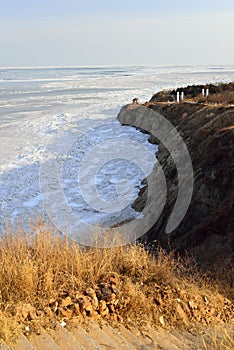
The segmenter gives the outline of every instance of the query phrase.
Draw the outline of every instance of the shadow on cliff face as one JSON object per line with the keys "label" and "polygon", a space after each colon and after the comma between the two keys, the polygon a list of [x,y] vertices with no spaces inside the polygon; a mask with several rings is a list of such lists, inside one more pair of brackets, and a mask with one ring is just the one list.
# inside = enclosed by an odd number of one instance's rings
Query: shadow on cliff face
{"label": "shadow on cliff face", "polygon": [[[160,142],[157,157],[162,167],[167,180],[167,201],[161,216],[151,229],[142,239],[147,245],[156,240],[165,248],[169,248],[180,253],[187,252],[195,257],[198,263],[209,268],[216,269],[221,264],[229,263],[233,264],[234,246],[234,232],[233,209],[234,194],[233,181],[233,160],[234,152],[233,141],[234,107],[224,107],[210,106],[192,103],[154,103],[147,107],[159,113],[172,123],[183,139],[189,151],[192,161],[194,177],[194,187],[192,199],[188,210],[182,222],[172,233],[166,235],[165,230],[169,216],[172,211],[177,195],[177,170],[167,149]],[[147,196],[147,188],[140,195],[135,204],[135,209],[141,209]],[[125,109],[125,117],[121,118],[121,111],[118,117],[119,121],[124,124],[127,118]]]}
{"label": "shadow on cliff face", "polygon": [[[185,111],[187,106],[176,105],[171,107],[152,107],[168,118],[182,135],[187,146],[192,160],[194,172],[194,188],[192,200],[186,216],[180,225],[168,238],[172,247],[179,251],[186,249],[190,251],[196,251],[195,247],[203,243],[208,240],[212,247],[212,235],[220,235],[220,248],[222,253],[225,238],[233,229],[233,201],[234,197],[233,184],[233,129],[223,129],[232,125],[234,118],[234,109],[217,108],[207,107],[197,107],[197,110],[191,113],[190,107]],[[157,232],[162,241],[166,241],[162,237],[164,224],[160,228],[157,223],[148,236],[149,238]],[[160,162],[165,163],[165,149],[160,154],[160,146],[158,156]],[[171,186],[177,179],[170,176],[168,183],[169,192]],[[234,246],[230,246],[230,251],[224,254],[234,252]],[[199,253],[197,259],[206,260],[206,256],[201,257]],[[176,190],[171,193],[172,198],[176,198]],[[167,167],[166,163],[164,169],[167,177]],[[170,210],[170,203],[167,203],[166,208]],[[163,214],[161,219],[166,221],[166,217]]]}

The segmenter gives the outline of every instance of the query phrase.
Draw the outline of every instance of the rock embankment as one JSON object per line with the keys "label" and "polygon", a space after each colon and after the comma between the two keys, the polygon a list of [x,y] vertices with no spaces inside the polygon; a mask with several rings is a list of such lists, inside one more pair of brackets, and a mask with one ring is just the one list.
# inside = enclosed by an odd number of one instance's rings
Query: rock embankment
{"label": "rock embankment", "polygon": [[[214,259],[232,257],[234,250],[234,239],[233,231],[234,227],[233,214],[234,190],[233,182],[234,158],[233,136],[234,132],[234,107],[209,105],[194,103],[168,103],[152,102],[148,105],[128,105],[122,108],[117,118],[123,124],[137,126],[141,118],[144,118],[145,129],[149,131],[153,128],[160,128],[158,121],[152,122],[152,118],[147,119],[145,110],[150,109],[158,113],[168,120],[176,129],[185,142],[192,161],[194,185],[191,203],[184,218],[178,227],[169,234],[165,233],[167,222],[175,204],[178,191],[178,179],[176,167],[169,152],[160,141],[151,136],[151,140],[159,144],[157,158],[163,169],[167,182],[167,201],[161,216],[144,237],[144,241],[151,242],[157,239],[165,248],[169,244],[171,248],[181,252],[186,250],[192,252],[200,260],[210,262]],[[135,204],[136,209],[141,210],[144,206],[148,192],[146,187],[140,194]]]}

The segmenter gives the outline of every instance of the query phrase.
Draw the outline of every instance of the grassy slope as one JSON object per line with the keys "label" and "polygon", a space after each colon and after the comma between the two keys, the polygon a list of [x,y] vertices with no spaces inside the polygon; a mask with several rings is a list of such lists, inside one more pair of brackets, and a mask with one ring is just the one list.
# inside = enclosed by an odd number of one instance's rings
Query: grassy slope
{"label": "grassy slope", "polygon": [[0,337],[6,339],[20,331],[27,325],[32,329],[39,324],[50,324],[55,319],[60,321],[65,319],[76,318],[81,321],[88,318],[97,319],[103,318],[113,321],[119,321],[137,326],[151,325],[155,326],[188,328],[201,325],[218,324],[230,321],[233,317],[233,303],[224,296],[217,283],[199,274],[191,260],[182,261],[174,259],[172,254],[167,254],[161,250],[157,250],[155,256],[151,255],[141,246],[134,245],[108,249],[81,249],[76,243],[61,236],[56,236],[51,229],[42,228],[40,221],[33,229],[34,235],[19,231],[13,234],[9,229],[1,238],[0,245],[0,326]]}

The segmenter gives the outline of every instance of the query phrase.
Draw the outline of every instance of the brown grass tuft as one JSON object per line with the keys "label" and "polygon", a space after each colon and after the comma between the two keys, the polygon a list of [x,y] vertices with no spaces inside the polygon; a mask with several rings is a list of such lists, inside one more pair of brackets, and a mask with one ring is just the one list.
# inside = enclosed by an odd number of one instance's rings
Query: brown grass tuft
{"label": "brown grass tuft", "polygon": [[[31,234],[21,231],[13,232],[9,229],[0,238],[0,321],[1,329],[0,338],[7,339],[13,334],[29,323],[41,323],[55,319],[92,317],[122,320],[126,323],[139,326],[147,324],[169,327],[188,327],[192,324],[212,324],[229,321],[233,316],[233,304],[218,292],[218,287],[214,285],[206,278],[200,275],[191,261],[181,261],[159,249],[154,256],[148,253],[143,246],[133,244],[116,248],[82,248],[76,243],[61,235],[55,234],[52,229],[45,227],[38,223]],[[90,287],[94,290],[98,300],[93,313],[87,308],[81,308],[80,300],[88,295]],[[101,313],[100,303],[103,303],[105,291],[114,293],[114,303],[106,302],[108,309],[106,314]],[[59,308],[54,305],[60,305],[64,298],[64,305]]]}

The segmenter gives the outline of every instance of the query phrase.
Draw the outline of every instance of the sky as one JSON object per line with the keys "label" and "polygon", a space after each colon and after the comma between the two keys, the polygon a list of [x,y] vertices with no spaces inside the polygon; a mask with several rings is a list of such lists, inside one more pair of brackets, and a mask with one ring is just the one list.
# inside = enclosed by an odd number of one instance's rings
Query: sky
{"label": "sky", "polygon": [[71,66],[124,65],[177,65],[186,64],[223,65],[234,64],[234,0],[198,0],[194,1],[182,0],[120,0],[116,1],[108,0],[0,0],[0,66]]}

